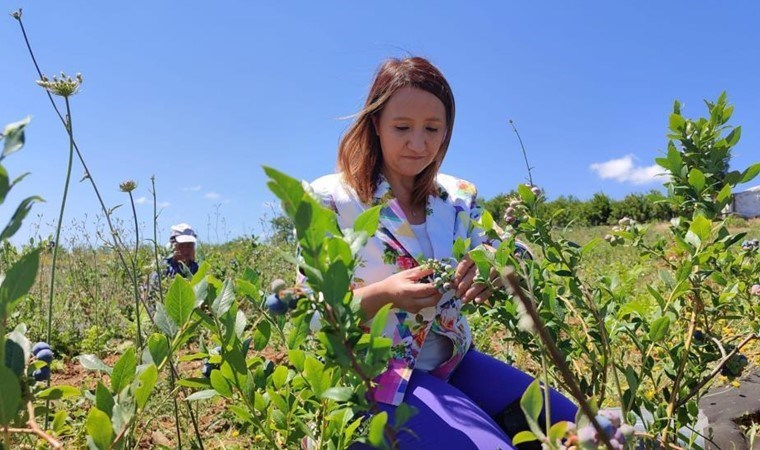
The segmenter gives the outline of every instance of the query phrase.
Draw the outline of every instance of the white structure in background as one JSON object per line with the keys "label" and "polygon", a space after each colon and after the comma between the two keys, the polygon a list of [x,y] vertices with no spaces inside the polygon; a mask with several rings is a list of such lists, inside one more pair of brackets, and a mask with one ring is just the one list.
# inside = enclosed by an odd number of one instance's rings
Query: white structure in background
{"label": "white structure in background", "polygon": [[732,203],[729,207],[729,212],[745,218],[749,218],[760,217],[760,185],[749,188],[744,191],[733,194],[733,199]]}

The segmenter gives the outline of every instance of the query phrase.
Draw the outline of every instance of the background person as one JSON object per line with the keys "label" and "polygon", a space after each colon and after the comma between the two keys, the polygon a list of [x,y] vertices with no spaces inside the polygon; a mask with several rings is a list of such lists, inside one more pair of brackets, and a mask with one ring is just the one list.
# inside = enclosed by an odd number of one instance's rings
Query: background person
{"label": "background person", "polygon": [[[467,181],[439,173],[453,130],[455,106],[450,86],[439,70],[423,58],[388,59],[377,72],[365,105],[343,137],[338,150],[338,173],[322,177],[311,184],[322,203],[336,211],[340,227],[351,227],[357,216],[368,207],[382,205],[379,229],[357,256],[361,260],[351,284],[364,312],[371,318],[384,304],[392,304],[384,334],[393,340],[388,369],[377,378],[373,397],[392,422],[395,409],[403,401],[418,410],[398,435],[400,449],[514,449],[510,437],[527,427],[518,400],[534,378],[473,348],[470,328],[460,309],[465,302],[484,302],[492,293],[483,285],[473,283],[478,270],[468,256],[457,263],[454,288],[442,296],[432,284],[423,280],[432,271],[418,267],[424,258],[446,259],[452,257],[452,245],[457,238],[471,239],[471,249],[482,244],[494,245],[475,224],[481,213],[475,187]],[[577,407],[559,393],[551,391],[551,421],[574,420]]]}
{"label": "background person", "polygon": [[196,247],[197,235],[190,225],[182,222],[181,224],[173,225],[170,230],[170,243],[173,253],[171,257],[165,259],[166,268],[163,274],[167,277],[173,277],[178,274],[188,278],[192,277],[198,270],[199,266],[196,260]]}

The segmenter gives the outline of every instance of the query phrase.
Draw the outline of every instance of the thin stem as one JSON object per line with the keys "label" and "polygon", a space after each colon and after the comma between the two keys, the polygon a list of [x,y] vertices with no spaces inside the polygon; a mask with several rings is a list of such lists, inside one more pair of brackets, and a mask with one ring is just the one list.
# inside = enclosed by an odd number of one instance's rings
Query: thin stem
{"label": "thin stem", "polygon": [[[163,293],[159,254],[158,250],[157,225],[158,216],[157,211],[156,191],[155,182],[155,176],[151,176],[151,191],[153,198],[153,239],[154,255],[156,267],[156,272],[158,284],[158,293],[160,301],[163,305]],[[172,396],[176,431],[178,442],[178,449],[182,450],[182,441],[180,424],[179,409],[176,396]],[[174,372],[170,369],[170,385],[173,392],[175,388],[175,379]]]}
{"label": "thin stem", "polygon": [[524,306],[526,311],[530,316],[533,322],[535,330],[539,335],[550,356],[564,378],[566,383],[570,390],[572,395],[577,401],[581,409],[593,426],[606,446],[610,450],[614,450],[606,434],[596,418],[593,410],[585,398],[572,373],[568,367],[550,335],[544,326],[539,316],[531,299],[527,297],[520,286],[516,273],[513,268],[509,267],[504,277],[507,284],[511,287],[512,291],[519,299]]}
{"label": "thin stem", "polygon": [[140,299],[137,278],[137,261],[139,249],[139,225],[137,217],[135,205],[132,193],[130,190],[128,193],[132,210],[135,227],[135,247],[132,259],[132,268],[131,275],[133,286],[133,290],[135,298],[135,316],[137,331],[137,341],[138,353],[143,349],[142,342],[141,324],[140,311]]}
{"label": "thin stem", "polygon": [[[52,340],[52,316],[55,291],[55,280],[58,251],[60,247],[60,236],[68,192],[70,183],[73,159],[73,130],[70,111],[70,105],[68,97],[64,97],[66,108],[66,128],[69,135],[69,154],[67,166],[66,176],[56,230],[52,259],[48,307],[46,342],[50,343]],[[46,429],[48,422],[49,400],[46,403],[44,423]],[[46,387],[50,388],[50,379],[48,378]]]}
{"label": "thin stem", "polygon": [[532,174],[531,172],[532,168],[529,164],[526,151],[523,142],[519,133],[512,119],[510,119],[509,122],[518,138],[524,158],[528,174],[529,182],[531,186],[534,186],[532,178]]}
{"label": "thin stem", "polygon": [[155,176],[151,176],[151,180],[152,188],[151,192],[153,197],[153,232],[154,254],[157,273],[158,291],[160,302],[163,303],[162,275],[160,268],[160,263],[158,247],[157,228],[157,222],[158,218],[157,209],[157,204],[155,182]]}

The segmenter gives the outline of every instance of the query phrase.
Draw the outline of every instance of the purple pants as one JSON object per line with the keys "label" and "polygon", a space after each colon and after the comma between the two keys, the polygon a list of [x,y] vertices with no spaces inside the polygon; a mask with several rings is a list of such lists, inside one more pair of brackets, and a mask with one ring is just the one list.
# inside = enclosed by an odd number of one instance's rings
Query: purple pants
{"label": "purple pants", "polygon": [[[399,448],[403,450],[409,449],[506,450],[514,449],[510,439],[492,418],[520,397],[535,378],[503,362],[475,350],[470,349],[448,382],[442,380],[425,372],[414,370],[405,394],[404,402],[416,408],[417,412],[405,425],[406,430],[401,430],[397,436]],[[551,390],[550,395],[552,423],[565,420],[574,421],[577,408],[572,402],[558,392]],[[389,423],[393,423],[395,407],[391,405],[379,404],[380,409],[389,413]],[[352,445],[351,450],[368,449],[367,445]]]}

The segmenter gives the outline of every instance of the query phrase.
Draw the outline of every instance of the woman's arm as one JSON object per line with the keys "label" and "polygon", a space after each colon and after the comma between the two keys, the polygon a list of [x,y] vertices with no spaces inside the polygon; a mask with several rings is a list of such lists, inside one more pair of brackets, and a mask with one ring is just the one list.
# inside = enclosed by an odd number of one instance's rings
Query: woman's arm
{"label": "woman's arm", "polygon": [[396,308],[415,313],[426,307],[435,306],[440,299],[441,295],[432,283],[420,283],[419,280],[433,273],[431,269],[415,267],[397,273],[380,281],[358,288],[353,290],[354,295],[361,298],[361,307],[369,320],[386,304],[390,303]]}

